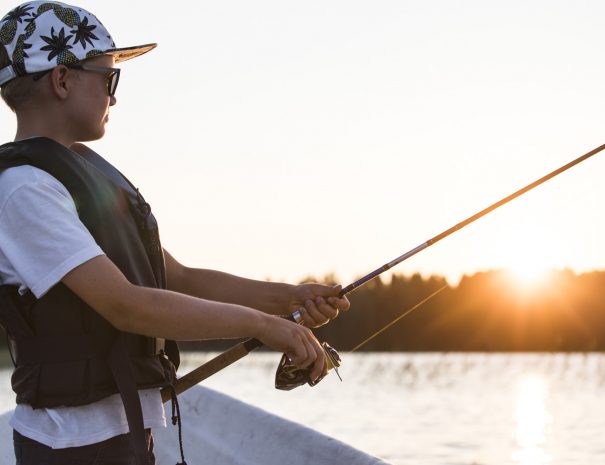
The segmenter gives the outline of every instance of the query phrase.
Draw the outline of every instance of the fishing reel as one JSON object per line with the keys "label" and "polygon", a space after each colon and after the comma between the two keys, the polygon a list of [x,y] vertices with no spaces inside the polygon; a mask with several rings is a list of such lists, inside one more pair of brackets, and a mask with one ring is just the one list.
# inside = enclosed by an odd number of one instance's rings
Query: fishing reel
{"label": "fishing reel", "polygon": [[341,381],[343,381],[338,372],[341,360],[337,351],[325,342],[321,344],[326,356],[328,370],[315,380],[310,380],[310,368],[299,368],[294,365],[284,353],[276,370],[275,383],[276,389],[285,390],[291,390],[302,385],[307,384],[314,386],[320,382],[333,368]]}

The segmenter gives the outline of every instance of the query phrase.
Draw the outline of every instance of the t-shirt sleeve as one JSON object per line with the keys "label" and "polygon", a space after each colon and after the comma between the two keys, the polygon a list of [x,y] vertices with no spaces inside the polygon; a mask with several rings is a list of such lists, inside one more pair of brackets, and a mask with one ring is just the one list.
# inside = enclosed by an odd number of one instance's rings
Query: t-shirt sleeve
{"label": "t-shirt sleeve", "polygon": [[13,268],[23,288],[28,288],[38,299],[42,296],[71,270],[91,259],[104,253],[79,218],[72,197],[59,181],[53,182],[42,181],[38,179],[15,189],[0,207],[0,250]]}

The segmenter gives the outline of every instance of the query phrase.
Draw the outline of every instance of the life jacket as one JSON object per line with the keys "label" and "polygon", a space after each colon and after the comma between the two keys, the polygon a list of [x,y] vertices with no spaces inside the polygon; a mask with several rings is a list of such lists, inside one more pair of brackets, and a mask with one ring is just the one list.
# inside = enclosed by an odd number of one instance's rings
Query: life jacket
{"label": "life jacket", "polygon": [[[27,403],[34,408],[85,405],[119,392],[122,396],[132,433],[134,420],[142,420],[137,389],[171,386],[179,360],[177,343],[119,331],[62,283],[58,283],[38,300],[30,293],[20,296],[16,286],[0,285],[0,322],[8,334],[15,365],[11,383],[19,403]],[[134,285],[166,289],[165,264],[156,221],[149,206],[136,188],[111,165],[91,150],[82,145],[77,153],[48,138],[39,137],[0,145],[0,171],[15,166],[30,165],[48,172],[64,185],[74,200],[79,218],[107,256]]]}

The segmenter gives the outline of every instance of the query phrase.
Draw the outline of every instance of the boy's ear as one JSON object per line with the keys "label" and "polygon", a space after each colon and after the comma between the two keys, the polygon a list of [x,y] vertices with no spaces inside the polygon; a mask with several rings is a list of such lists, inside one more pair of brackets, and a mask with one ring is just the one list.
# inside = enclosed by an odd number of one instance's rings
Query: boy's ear
{"label": "boy's ear", "polygon": [[68,68],[62,65],[57,65],[49,74],[50,81],[52,90],[56,97],[64,101],[68,96],[71,85],[70,79],[73,78],[73,73],[70,73]]}

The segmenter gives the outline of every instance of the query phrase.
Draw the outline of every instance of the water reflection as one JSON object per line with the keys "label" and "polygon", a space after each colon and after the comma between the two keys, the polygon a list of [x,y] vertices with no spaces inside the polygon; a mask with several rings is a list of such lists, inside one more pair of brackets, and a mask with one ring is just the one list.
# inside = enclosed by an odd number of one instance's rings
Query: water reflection
{"label": "water reflection", "polygon": [[521,379],[518,386],[514,416],[516,427],[516,449],[512,455],[512,460],[520,465],[541,465],[551,463],[551,458],[546,449],[546,435],[547,425],[551,422],[551,417],[546,407],[547,387],[546,381],[542,377],[535,375],[528,375]]}
{"label": "water reflection", "polygon": [[[275,390],[272,385],[278,358],[274,352],[255,353],[204,381],[205,385],[317,430],[385,459],[394,465],[443,465],[447,464],[518,465],[605,465],[605,447],[602,439],[605,425],[605,353],[578,354],[396,353],[372,353],[344,354],[342,367],[343,383],[331,375],[314,388],[303,387],[291,392]],[[183,355],[181,374],[188,372],[216,354],[187,354]],[[8,388],[4,397],[11,406],[14,401]],[[8,373],[2,385],[11,386]],[[4,444],[0,438],[0,452]]]}

